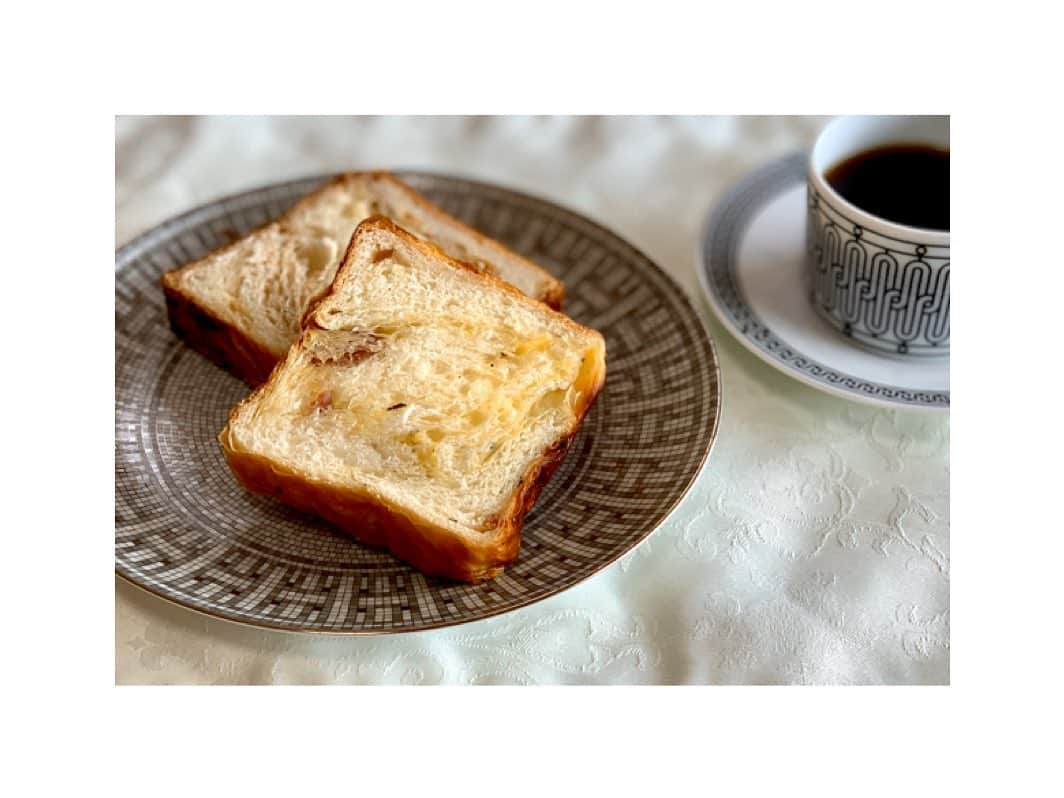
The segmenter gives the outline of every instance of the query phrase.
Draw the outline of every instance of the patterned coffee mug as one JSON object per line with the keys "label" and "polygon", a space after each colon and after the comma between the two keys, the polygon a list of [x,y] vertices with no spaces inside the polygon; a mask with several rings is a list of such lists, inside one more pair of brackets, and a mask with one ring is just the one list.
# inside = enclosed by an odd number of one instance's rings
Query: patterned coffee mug
{"label": "patterned coffee mug", "polygon": [[837,164],[861,152],[888,145],[913,144],[949,149],[949,117],[902,117],[850,116],[836,118],[823,129],[813,148],[808,167],[807,224],[807,272],[811,300],[820,316],[845,336],[871,349],[907,358],[949,354],[949,232],[899,225],[866,212],[842,198],[828,183],[824,175]]}

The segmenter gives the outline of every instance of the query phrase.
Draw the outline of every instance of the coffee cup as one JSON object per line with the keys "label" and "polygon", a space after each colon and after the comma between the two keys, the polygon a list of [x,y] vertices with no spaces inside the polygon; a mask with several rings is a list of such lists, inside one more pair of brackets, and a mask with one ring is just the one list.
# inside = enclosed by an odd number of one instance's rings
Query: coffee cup
{"label": "coffee cup", "polygon": [[[807,275],[810,298],[818,314],[841,334],[863,346],[894,357],[909,358],[949,355],[949,261],[948,184],[949,118],[933,116],[844,116],[832,120],[818,136],[808,161],[807,228]],[[923,207],[935,197],[921,177],[919,152],[939,169],[944,155],[945,185],[935,185],[946,194],[931,211]],[[845,185],[839,170],[849,170],[854,186]],[[877,194],[877,178],[885,187],[883,196]]]}

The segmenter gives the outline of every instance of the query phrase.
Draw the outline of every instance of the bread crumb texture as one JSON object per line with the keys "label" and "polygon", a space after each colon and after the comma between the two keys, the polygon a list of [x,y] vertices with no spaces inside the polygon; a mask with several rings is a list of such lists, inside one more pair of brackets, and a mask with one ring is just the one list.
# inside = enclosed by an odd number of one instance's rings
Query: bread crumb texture
{"label": "bread crumb texture", "polygon": [[341,278],[313,312],[313,319],[283,364],[231,425],[232,444],[325,483],[353,486],[435,522],[471,530],[488,530],[536,459],[571,432],[604,379],[604,349],[601,336],[519,295],[488,285],[476,275],[444,263],[382,231],[361,237]]}

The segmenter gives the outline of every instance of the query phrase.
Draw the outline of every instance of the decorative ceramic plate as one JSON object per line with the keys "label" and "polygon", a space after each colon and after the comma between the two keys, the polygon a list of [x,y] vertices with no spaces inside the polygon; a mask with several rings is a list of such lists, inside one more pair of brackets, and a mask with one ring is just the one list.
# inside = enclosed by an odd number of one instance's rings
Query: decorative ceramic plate
{"label": "decorative ceramic plate", "polygon": [[806,200],[806,154],[798,153],[753,172],[725,195],[710,217],[699,243],[699,278],[714,313],[748,349],[774,367],[814,387],[844,397],[887,407],[940,411],[949,410],[949,357],[900,359],[862,348],[835,331],[812,309],[804,279]]}
{"label": "decorative ceramic plate", "polygon": [[608,373],[606,385],[563,462],[526,519],[519,557],[496,579],[474,587],[425,576],[383,551],[365,546],[315,518],[243,490],[228,469],[216,438],[232,406],[248,393],[244,384],[186,347],[169,329],[159,278],[162,272],[194,259],[277,216],[326,178],[279,184],[211,203],[151,230],[116,252],[116,573],[141,587],[192,609],[239,622],[286,630],[343,633],[381,633],[429,629],[485,618],[536,602],[578,583],[615,561],[658,527],[685,494],[708,456],[719,421],[719,372],[713,344],[681,289],[642,253],[595,223],[543,200],[476,182],[423,174],[405,174],[404,178],[449,212],[545,266],[566,283],[566,313],[606,336]]}

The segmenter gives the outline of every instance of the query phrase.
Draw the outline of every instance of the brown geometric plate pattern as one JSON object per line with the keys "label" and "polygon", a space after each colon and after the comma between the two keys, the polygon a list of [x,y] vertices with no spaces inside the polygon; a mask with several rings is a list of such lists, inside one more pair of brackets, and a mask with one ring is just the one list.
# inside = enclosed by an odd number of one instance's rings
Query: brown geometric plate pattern
{"label": "brown geometric plate pattern", "polygon": [[565,281],[567,314],[605,334],[608,381],[567,455],[526,520],[519,557],[496,579],[475,587],[427,577],[382,551],[365,546],[312,517],[243,490],[229,471],[216,438],[232,406],[248,392],[244,384],[184,346],[169,329],[159,279],[162,272],[189,261],[275,217],[325,179],[321,177],[276,185],[214,202],[160,225],[116,252],[116,572],[159,596],[214,616],[276,629],[337,633],[380,633],[421,630],[481,619],[533,603],[583,581],[634,547],[662,522],[687,491],[710,451],[719,419],[719,371],[712,341],[680,288],[644,255],[599,225],[543,200],[476,182],[426,174],[404,174],[404,178],[447,211],[541,264]]}

